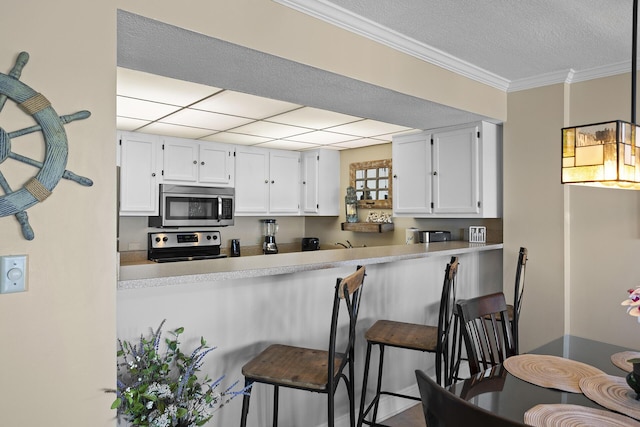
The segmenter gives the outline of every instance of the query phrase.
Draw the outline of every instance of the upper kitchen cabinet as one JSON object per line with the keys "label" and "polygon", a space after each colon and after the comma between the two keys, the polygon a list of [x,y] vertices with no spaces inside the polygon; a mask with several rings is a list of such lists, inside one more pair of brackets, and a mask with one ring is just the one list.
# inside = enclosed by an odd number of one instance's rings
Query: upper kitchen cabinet
{"label": "upper kitchen cabinet", "polygon": [[303,152],[301,156],[302,168],[302,214],[309,216],[338,216],[340,212],[340,152],[333,150],[322,149]]}
{"label": "upper kitchen cabinet", "polygon": [[161,140],[160,136],[137,133],[123,132],[119,136],[120,152],[120,194],[119,211],[121,216],[151,216],[158,215],[158,186],[162,161],[161,152]]}
{"label": "upper kitchen cabinet", "polygon": [[414,134],[400,135],[393,138],[394,186],[393,208],[395,216],[465,218],[482,217],[493,218],[500,217],[502,213],[501,198],[501,127],[484,121],[466,125],[430,130]]}
{"label": "upper kitchen cabinet", "polygon": [[235,199],[236,203],[235,212],[237,216],[256,216],[268,214],[279,215],[300,215],[300,153],[282,150],[272,150],[246,146],[236,146],[236,158]]}
{"label": "upper kitchen cabinet", "polygon": [[232,187],[234,183],[234,150],[232,145],[203,141],[197,141],[179,138],[163,137],[163,172],[162,179],[163,183],[208,186]]}

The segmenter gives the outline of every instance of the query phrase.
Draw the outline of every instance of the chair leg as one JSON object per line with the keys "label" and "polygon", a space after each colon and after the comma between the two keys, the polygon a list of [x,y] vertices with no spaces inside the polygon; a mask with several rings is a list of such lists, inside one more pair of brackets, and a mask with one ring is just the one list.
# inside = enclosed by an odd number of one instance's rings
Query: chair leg
{"label": "chair leg", "polygon": [[376,390],[374,410],[373,409],[372,425],[374,426],[376,425],[377,415],[379,404],[381,392],[382,376],[383,372],[384,352],[384,345],[380,344],[379,346],[380,348],[378,374],[378,378]]}
{"label": "chair leg", "polygon": [[350,427],[355,427],[356,418],[355,413],[355,379],[354,364],[353,366],[354,355],[352,351],[349,363],[349,379],[344,381],[347,387],[349,401],[350,423]]}
{"label": "chair leg", "polygon": [[278,417],[279,395],[279,386],[275,385],[274,386],[274,390],[273,411],[273,421],[272,425],[273,427],[277,427],[278,425]]}
{"label": "chair leg", "polygon": [[335,389],[332,390],[329,390],[328,394],[327,392],[328,406],[328,427],[334,427],[334,407],[335,401],[334,397],[335,393]]}
{"label": "chair leg", "polygon": [[368,379],[369,368],[370,364],[370,360],[372,344],[368,341],[365,359],[365,364],[363,377],[362,390],[358,420],[357,427],[362,427],[364,417],[366,398],[366,394]]}
{"label": "chair leg", "polygon": [[[246,427],[247,417],[249,409],[250,397],[251,393],[247,392],[243,397],[242,411],[241,416],[241,427]],[[249,386],[252,382],[253,381],[245,380],[245,388]]]}

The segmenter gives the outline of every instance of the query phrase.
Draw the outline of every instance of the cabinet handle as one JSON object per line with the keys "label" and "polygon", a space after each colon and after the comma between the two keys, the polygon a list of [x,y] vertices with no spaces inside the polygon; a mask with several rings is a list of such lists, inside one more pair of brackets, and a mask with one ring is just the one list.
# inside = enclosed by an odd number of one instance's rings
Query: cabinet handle
{"label": "cabinet handle", "polygon": [[306,185],[306,181],[303,181],[302,184],[305,185]]}
{"label": "cabinet handle", "polygon": [[193,164],[197,164],[197,161],[195,160],[194,159]]}
{"label": "cabinet handle", "polygon": [[434,171],[433,174],[435,177],[437,175],[437,171]]}
{"label": "cabinet handle", "polygon": [[273,181],[272,179],[271,184],[274,184],[274,180]]}
{"label": "cabinet handle", "polygon": [[397,178],[397,174],[395,174],[394,173],[393,178]]}
{"label": "cabinet handle", "polygon": [[152,173],[151,176],[154,177],[156,176],[156,173]]}
{"label": "cabinet handle", "polygon": [[205,165],[205,162],[203,161],[202,160],[201,165]]}
{"label": "cabinet handle", "polygon": [[263,181],[267,184],[268,184],[268,180]]}

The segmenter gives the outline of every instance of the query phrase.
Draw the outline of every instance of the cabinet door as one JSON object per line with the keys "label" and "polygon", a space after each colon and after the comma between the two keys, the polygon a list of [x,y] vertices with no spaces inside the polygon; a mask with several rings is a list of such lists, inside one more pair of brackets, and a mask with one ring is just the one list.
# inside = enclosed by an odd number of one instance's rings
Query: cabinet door
{"label": "cabinet door", "polygon": [[270,178],[269,185],[269,194],[270,206],[269,213],[286,214],[296,215],[300,213],[300,153],[296,152],[280,150],[272,150],[270,153],[269,174]]}
{"label": "cabinet door", "polygon": [[269,175],[269,150],[250,147],[242,147],[240,146],[236,148],[235,177],[235,203],[236,201],[235,213],[239,215],[250,215],[267,214],[269,205],[268,199]]}
{"label": "cabinet door", "polygon": [[319,154],[315,151],[311,151],[307,152],[303,152],[301,160],[302,166],[302,212],[305,214],[317,214],[319,210]]}
{"label": "cabinet door", "polygon": [[160,138],[154,135],[123,133],[120,139],[121,148],[120,173],[120,192],[119,211],[121,216],[151,216],[158,215],[158,170],[160,147]]}
{"label": "cabinet door", "polygon": [[445,213],[458,214],[462,213],[471,214],[480,214],[479,200],[478,149],[478,126],[472,127],[433,134],[433,196],[434,206],[432,211],[436,214]]}
{"label": "cabinet door", "polygon": [[431,167],[431,155],[430,134],[422,132],[416,134],[402,135],[393,138],[392,147],[393,171],[394,175],[393,192],[393,214],[424,214],[431,213],[431,186],[432,182]]}
{"label": "cabinet door", "polygon": [[198,143],[194,141],[168,137],[163,140],[163,181],[175,183],[196,183],[198,174]]}
{"label": "cabinet door", "polygon": [[201,183],[210,183],[219,186],[233,186],[234,182],[234,167],[235,163],[233,155],[234,153],[233,146],[211,142],[201,142],[199,145],[199,164],[198,181]]}

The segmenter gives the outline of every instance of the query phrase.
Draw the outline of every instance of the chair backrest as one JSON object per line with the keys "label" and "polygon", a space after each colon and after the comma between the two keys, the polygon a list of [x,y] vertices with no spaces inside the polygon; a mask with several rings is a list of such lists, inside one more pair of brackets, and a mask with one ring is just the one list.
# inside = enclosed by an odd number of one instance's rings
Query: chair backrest
{"label": "chair backrest", "polygon": [[520,247],[515,277],[514,300],[513,308],[514,307],[512,326],[514,341],[517,353],[519,349],[519,335],[518,327],[520,314],[524,292],[526,265],[528,258],[528,248]]}
{"label": "chair backrest", "polygon": [[[335,372],[341,372],[346,365],[352,362],[354,354],[354,346],[356,334],[356,326],[361,298],[362,287],[366,273],[366,268],[363,266],[358,266],[355,272],[344,278],[338,278],[335,289],[330,332],[328,363],[328,378],[330,386],[334,391],[336,384],[331,380],[335,378]],[[348,337],[345,344],[344,350],[340,354],[340,362],[339,366],[335,366],[336,354],[336,345],[339,320],[340,306],[344,303],[349,319]]]}
{"label": "chair backrest", "polygon": [[436,377],[439,384],[450,385],[453,381],[453,373],[456,356],[456,349],[455,336],[452,340],[452,331],[454,324],[456,293],[456,280],[459,263],[458,258],[454,256],[446,266],[439,309],[438,328],[438,338],[436,352]]}
{"label": "chair backrest", "polygon": [[508,318],[505,298],[503,292],[491,294],[457,302],[457,311],[461,321],[461,328],[466,350],[471,375],[475,374],[503,362],[506,358],[516,354],[510,324],[499,320]]}
{"label": "chair backrest", "polygon": [[475,405],[461,398],[442,387],[430,378],[423,371],[415,370],[424,413],[426,422],[429,427],[458,427],[463,426],[486,427],[520,427],[525,426],[525,424],[510,420],[499,416]]}

